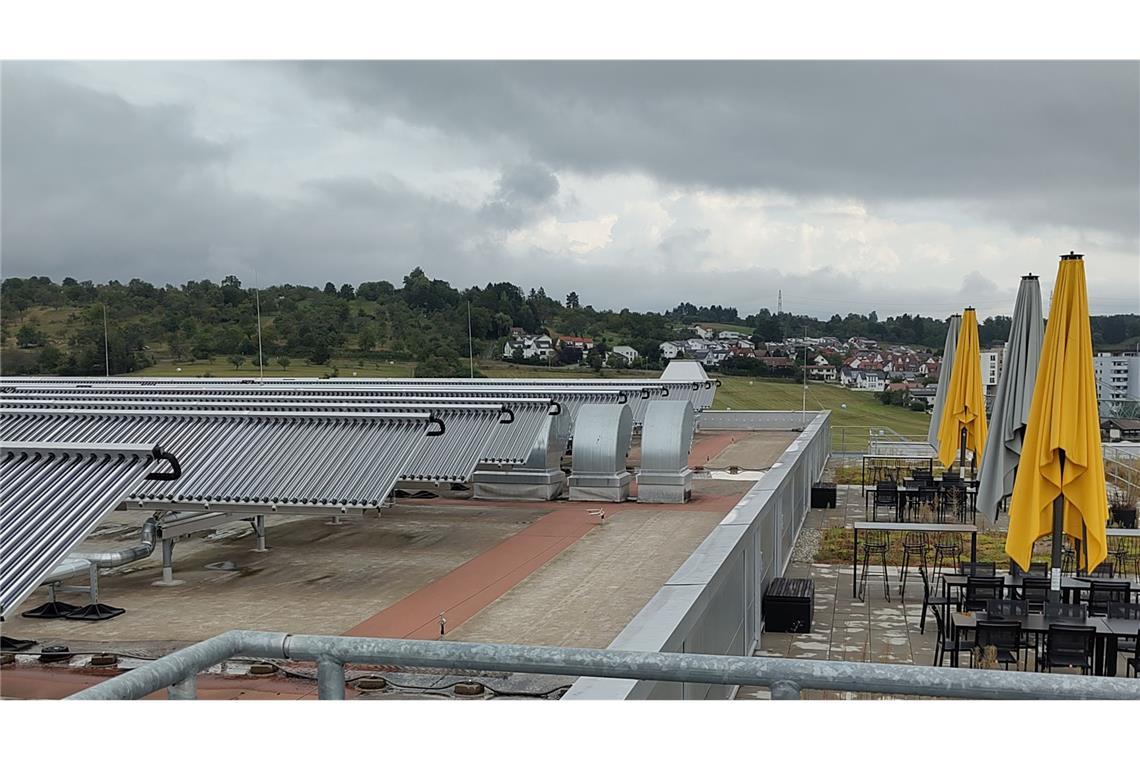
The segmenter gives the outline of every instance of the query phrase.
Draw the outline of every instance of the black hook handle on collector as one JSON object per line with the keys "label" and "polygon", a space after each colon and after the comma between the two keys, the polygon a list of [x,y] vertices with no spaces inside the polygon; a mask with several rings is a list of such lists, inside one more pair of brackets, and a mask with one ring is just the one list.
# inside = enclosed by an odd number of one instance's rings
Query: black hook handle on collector
{"label": "black hook handle on collector", "polygon": [[180,464],[177,458],[172,454],[163,450],[160,446],[155,446],[152,453],[156,461],[164,461],[169,462],[172,468],[172,472],[151,472],[146,475],[146,480],[165,481],[170,481],[178,479],[182,473]]}

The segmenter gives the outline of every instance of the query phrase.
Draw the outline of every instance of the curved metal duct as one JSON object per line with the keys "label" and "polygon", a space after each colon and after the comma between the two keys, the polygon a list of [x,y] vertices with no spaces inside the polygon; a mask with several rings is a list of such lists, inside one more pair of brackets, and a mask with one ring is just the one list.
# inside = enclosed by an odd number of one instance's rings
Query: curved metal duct
{"label": "curved metal duct", "polygon": [[695,417],[692,406],[688,401],[657,401],[650,404],[641,438],[641,468],[637,477],[639,502],[654,503],[685,503],[691,498],[692,473],[688,465],[688,459],[692,446],[695,423]]}
{"label": "curved metal duct", "polygon": [[625,468],[633,431],[632,411],[626,406],[586,405],[579,412],[575,435],[572,473],[569,479],[570,499],[578,500],[621,502],[628,497],[631,477]]}

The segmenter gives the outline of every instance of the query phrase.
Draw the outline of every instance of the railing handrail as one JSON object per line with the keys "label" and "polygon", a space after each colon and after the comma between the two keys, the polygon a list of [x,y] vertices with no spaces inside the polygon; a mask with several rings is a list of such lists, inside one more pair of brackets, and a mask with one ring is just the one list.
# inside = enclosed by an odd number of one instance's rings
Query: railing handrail
{"label": "railing handrail", "polygon": [[196,698],[196,674],[237,655],[318,663],[318,696],[323,699],[344,699],[345,663],[368,663],[420,667],[714,684],[746,685],[770,687],[774,698],[798,698],[802,689],[813,689],[952,698],[985,699],[1140,699],[1140,680],[1008,671],[964,670],[897,664],[802,660],[798,659],[611,650],[521,645],[310,635],[234,630],[187,647],[72,695],[69,699],[138,699],[166,687],[172,698]]}

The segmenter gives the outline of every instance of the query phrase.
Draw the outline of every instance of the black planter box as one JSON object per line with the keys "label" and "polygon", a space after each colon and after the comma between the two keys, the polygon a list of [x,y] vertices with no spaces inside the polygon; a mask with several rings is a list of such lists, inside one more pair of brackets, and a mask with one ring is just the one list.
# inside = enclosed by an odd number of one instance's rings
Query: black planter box
{"label": "black planter box", "polygon": [[813,580],[797,578],[793,579],[780,577],[772,581],[763,597],[763,608],[764,624],[766,632],[784,632],[809,633],[811,629],[813,607],[814,585]]}
{"label": "black planter box", "polygon": [[811,508],[815,509],[824,508],[835,509],[837,505],[837,488],[835,483],[819,482],[812,486],[811,491],[810,504]]}

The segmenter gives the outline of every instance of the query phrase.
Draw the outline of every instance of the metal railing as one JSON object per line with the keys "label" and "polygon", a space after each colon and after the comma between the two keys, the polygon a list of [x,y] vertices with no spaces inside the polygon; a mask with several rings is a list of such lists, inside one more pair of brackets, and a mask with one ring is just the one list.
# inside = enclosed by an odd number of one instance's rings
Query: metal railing
{"label": "metal railing", "polygon": [[316,663],[319,699],[344,699],[346,695],[345,665],[352,663],[643,680],[768,687],[774,699],[799,699],[803,689],[968,699],[1140,699],[1140,680],[1132,679],[984,670],[964,670],[908,665],[800,660],[794,659],[453,642],[307,635],[235,630],[195,644],[72,695],[69,699],[138,699],[165,688],[170,699],[196,699],[198,673],[238,655]]}
{"label": "metal railing", "polygon": [[832,451],[840,453],[867,453],[877,444],[918,445],[924,443],[928,440],[924,434],[902,434],[887,426],[855,426],[849,425],[841,426],[831,425],[832,444]]}

